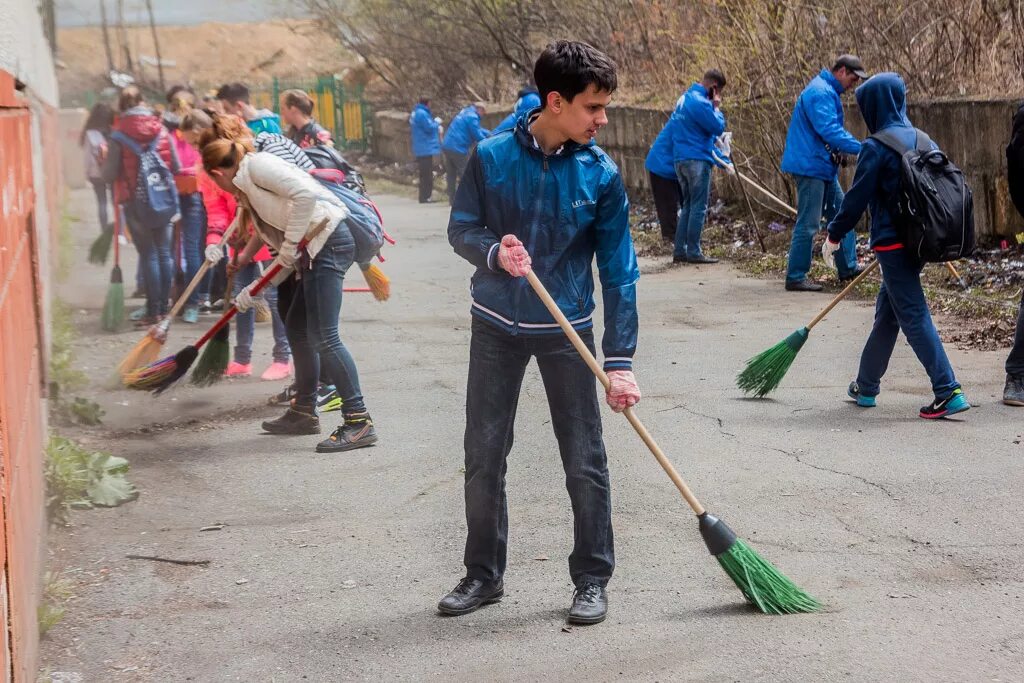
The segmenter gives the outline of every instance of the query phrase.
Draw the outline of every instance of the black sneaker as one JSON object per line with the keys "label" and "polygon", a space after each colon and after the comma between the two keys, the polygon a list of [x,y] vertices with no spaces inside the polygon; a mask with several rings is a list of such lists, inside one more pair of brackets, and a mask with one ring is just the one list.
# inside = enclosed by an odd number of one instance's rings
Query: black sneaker
{"label": "black sneaker", "polygon": [[331,436],[317,445],[316,452],[321,453],[331,453],[348,451],[374,445],[378,440],[372,420],[367,411],[358,413],[346,414],[343,423],[335,429]]}
{"label": "black sneaker", "polygon": [[689,257],[686,259],[688,263],[693,264],[715,264],[720,262],[720,260],[716,258],[710,257],[704,255],[700,255],[695,257]]}
{"label": "black sneaker", "polygon": [[294,384],[288,386],[280,392],[274,395],[268,399],[268,405],[274,406],[283,405],[291,405],[296,397],[297,395],[297,390]]}
{"label": "black sneaker", "polygon": [[798,281],[786,281],[785,286],[786,291],[819,292],[823,290],[823,285],[809,281],[805,279]]}
{"label": "black sneaker", "polygon": [[490,583],[466,577],[459,581],[458,585],[441,600],[438,605],[438,611],[444,615],[457,616],[472,612],[484,605],[500,602],[504,594],[502,582]]}
{"label": "black sneaker", "polygon": [[298,435],[321,434],[321,429],[319,419],[312,406],[305,406],[293,405],[279,418],[262,422],[262,427],[265,431],[273,434],[292,435]]}
{"label": "black sneaker", "polygon": [[1012,406],[1024,406],[1024,376],[1019,376],[1007,375],[1003,396],[1003,403]]}
{"label": "black sneaker", "polygon": [[585,625],[600,623],[606,618],[608,606],[605,588],[597,584],[587,582],[576,588],[567,621],[572,624]]}
{"label": "black sneaker", "polygon": [[937,419],[946,417],[969,410],[971,406],[964,395],[961,388],[957,388],[948,396],[941,400],[937,400],[930,405],[922,407],[919,414],[921,418],[928,419]]}

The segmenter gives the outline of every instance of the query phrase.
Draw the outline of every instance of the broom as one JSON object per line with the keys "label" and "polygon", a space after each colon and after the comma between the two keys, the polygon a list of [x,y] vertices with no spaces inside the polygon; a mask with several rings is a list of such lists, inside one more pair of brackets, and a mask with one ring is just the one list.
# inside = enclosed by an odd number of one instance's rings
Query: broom
{"label": "broom", "polygon": [[113,228],[108,226],[103,226],[100,234],[91,244],[89,250],[88,261],[93,264],[100,265],[104,264],[109,254],[113,238]]}
{"label": "broom", "polygon": [[125,317],[124,304],[124,292],[122,272],[119,263],[119,245],[117,237],[120,231],[122,215],[119,207],[115,206],[114,227],[112,234],[112,240],[114,252],[113,263],[109,285],[102,313],[101,325],[103,330],[111,332],[117,331],[123,322]]}
{"label": "broom", "polygon": [[[765,614],[789,614],[817,611],[821,606],[817,600],[802,590],[770,563],[762,558],[721,520],[707,512],[657,444],[630,406],[624,410],[624,415],[647,446],[698,518],[699,530],[709,551],[751,604]],[[532,270],[526,277],[532,287],[589,367],[607,390],[609,384],[608,377]]]}
{"label": "broom", "polygon": [[[376,264],[369,264],[359,264],[360,268],[368,286],[368,289],[378,301],[386,301],[390,296],[390,280]],[[368,291],[360,288],[351,288],[343,291]]]}
{"label": "broom", "polygon": [[[212,264],[204,259],[197,273],[177,300],[168,315],[160,322],[150,327],[146,334],[128,353],[121,361],[117,367],[118,374],[123,378],[131,371],[149,364],[156,360],[167,338],[170,325],[187,301],[189,297],[205,276]],[[233,222],[222,237],[219,246],[223,247],[237,228],[239,222]]]}
{"label": "broom", "polygon": [[[233,304],[212,327],[193,345],[186,346],[176,354],[165,358],[133,371],[126,376],[124,382],[126,387],[150,391],[160,394],[185,375],[196,360],[200,349],[214,338],[227,345],[226,330],[229,322],[239,311]],[[281,270],[283,266],[279,264],[271,267],[256,283],[249,292],[254,295],[266,287]],[[300,251],[318,234],[328,225],[326,218],[302,239],[296,249]]]}
{"label": "broom", "polygon": [[[230,324],[225,324],[217,333],[206,346],[196,365],[191,378],[192,383],[204,387],[210,386],[221,379],[230,362]],[[236,273],[232,272],[227,277],[223,298],[225,302],[231,301]],[[254,309],[258,309],[258,302],[262,300],[262,297],[254,299]],[[261,277],[265,273],[261,272]]]}
{"label": "broom", "polygon": [[808,325],[795,331],[782,341],[747,361],[747,366],[737,377],[737,385],[745,394],[753,394],[759,398],[764,397],[778,386],[807,339],[810,331],[816,325],[863,280],[879,265],[877,260],[869,265],[844,288]]}

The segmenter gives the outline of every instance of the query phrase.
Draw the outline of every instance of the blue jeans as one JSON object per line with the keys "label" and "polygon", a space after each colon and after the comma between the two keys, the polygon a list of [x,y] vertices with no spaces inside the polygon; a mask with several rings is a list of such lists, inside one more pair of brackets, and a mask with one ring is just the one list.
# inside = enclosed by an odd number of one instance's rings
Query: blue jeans
{"label": "blue jeans", "polygon": [[[190,194],[184,194],[179,196],[181,218],[180,223],[182,250],[184,254],[186,283],[191,282],[205,259],[204,253],[206,225],[206,211],[199,192]],[[200,290],[198,286],[189,297],[186,305],[197,305],[200,300]]]}
{"label": "blue jeans", "polygon": [[681,208],[675,233],[674,258],[697,258],[703,256],[700,245],[701,236],[705,221],[711,185],[711,177],[712,167],[711,162],[700,160],[675,161],[675,168],[681,195]]}
{"label": "blue jeans", "polygon": [[[570,576],[576,587],[587,581],[606,586],[614,570],[614,554],[609,477],[596,383],[586,364],[563,333],[513,336],[475,317],[473,317],[466,408],[464,491],[468,532],[464,560],[468,577],[486,581],[501,580],[506,567],[508,525],[505,480],[507,456],[512,448],[515,416],[523,378],[531,357],[536,357],[546,392],[574,518],[574,547],[569,559]],[[579,332],[590,351],[594,350],[592,329]]]}
{"label": "blue jeans", "polygon": [[[278,294],[277,287],[270,285],[261,291],[260,295],[266,299],[271,310],[272,326],[275,343],[273,350],[273,361],[287,363],[291,357],[291,351],[283,322],[278,311]],[[236,314],[236,345],[234,351],[234,361],[246,365],[251,362],[255,325],[255,311],[251,309],[243,313]],[[244,287],[260,278],[264,272],[261,264],[253,262],[243,267],[235,273],[232,288],[232,297],[236,296]]]}
{"label": "blue jeans", "polygon": [[343,221],[334,230],[311,264],[305,259],[298,280],[294,274],[279,285],[279,307],[292,349],[295,369],[296,403],[307,406],[314,406],[322,365],[325,377],[335,386],[343,403],[343,412],[347,414],[360,412],[365,409],[354,359],[340,339],[339,326],[343,282],[346,272],[353,265],[355,242],[348,227]]}
{"label": "blue jeans", "polygon": [[153,317],[166,314],[169,309],[170,290],[174,267],[172,256],[172,227],[171,223],[161,226],[144,225],[136,219],[130,209],[126,209],[125,214],[129,229],[139,255],[139,270],[146,295],[146,316]]}
{"label": "blue jeans", "polygon": [[[798,194],[797,219],[793,230],[790,250],[788,259],[787,282],[800,282],[805,279],[810,269],[812,258],[812,245],[814,236],[817,231],[824,229],[837,213],[845,195],[837,179],[827,181],[806,176],[794,175]],[[856,253],[856,234],[851,230],[840,243],[840,248],[834,256],[840,278],[850,277],[855,271],[857,266]]]}
{"label": "blue jeans", "polygon": [[101,179],[97,179],[89,178],[90,182],[93,188],[97,203],[98,217],[101,232],[106,229],[110,223],[108,213],[108,205],[109,187],[107,183]]}
{"label": "blue jeans", "polygon": [[880,390],[880,381],[886,370],[901,329],[929,376],[936,399],[944,399],[959,386],[931,317],[920,280],[921,267],[908,262],[903,248],[891,251],[877,252],[876,256],[881,266],[883,282],[877,298],[874,324],[862,353],[857,381],[861,394],[874,397]]}

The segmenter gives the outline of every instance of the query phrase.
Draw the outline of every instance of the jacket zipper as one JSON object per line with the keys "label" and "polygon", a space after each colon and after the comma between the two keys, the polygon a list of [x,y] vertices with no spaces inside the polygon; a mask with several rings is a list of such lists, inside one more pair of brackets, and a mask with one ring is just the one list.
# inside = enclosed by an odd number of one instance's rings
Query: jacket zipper
{"label": "jacket zipper", "polygon": [[[534,238],[537,232],[538,224],[540,220],[543,198],[545,177],[548,170],[548,155],[542,153],[543,157],[542,170],[540,175],[537,198],[535,203],[533,220],[530,226],[530,232],[527,236],[526,244],[528,252],[532,255],[534,250]],[[523,278],[518,278],[517,286],[514,297],[513,335],[518,334],[520,321],[520,310],[519,306],[522,294],[526,284]]]}

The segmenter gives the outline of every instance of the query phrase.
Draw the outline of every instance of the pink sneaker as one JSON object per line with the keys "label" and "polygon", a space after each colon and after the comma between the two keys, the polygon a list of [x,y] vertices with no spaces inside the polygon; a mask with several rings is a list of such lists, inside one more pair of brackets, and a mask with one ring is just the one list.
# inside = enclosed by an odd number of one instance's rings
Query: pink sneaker
{"label": "pink sneaker", "polygon": [[233,361],[229,363],[229,364],[224,373],[224,377],[247,377],[252,375],[252,364],[243,364]]}
{"label": "pink sneaker", "polygon": [[290,377],[293,371],[291,362],[279,362],[275,361],[261,374],[261,379],[267,381],[280,381]]}

